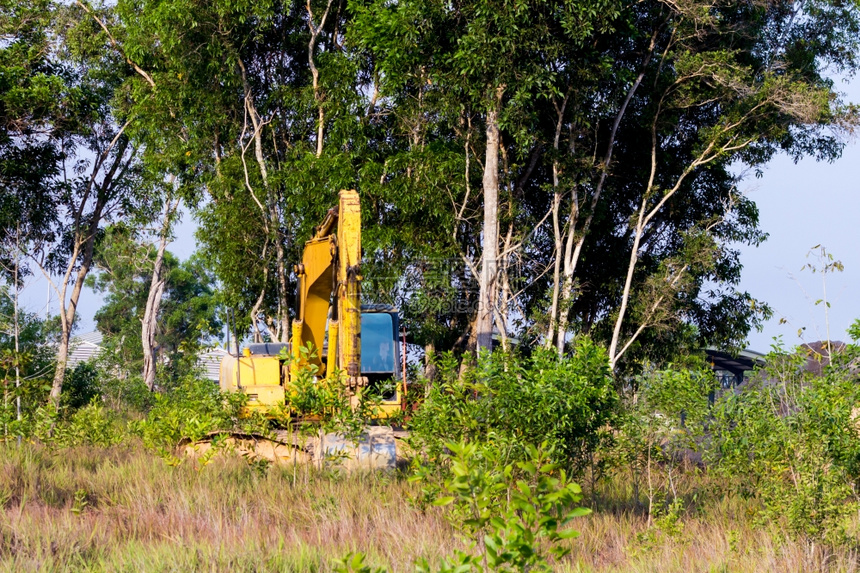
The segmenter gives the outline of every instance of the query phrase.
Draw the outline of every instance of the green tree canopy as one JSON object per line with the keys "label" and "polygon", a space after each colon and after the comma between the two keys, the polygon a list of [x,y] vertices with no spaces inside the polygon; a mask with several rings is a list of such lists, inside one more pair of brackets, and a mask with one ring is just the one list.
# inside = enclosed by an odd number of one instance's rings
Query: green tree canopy
{"label": "green tree canopy", "polygon": [[[151,245],[139,243],[126,227],[111,227],[102,241],[97,257],[97,273],[91,276],[89,284],[96,292],[105,293],[105,303],[95,315],[96,326],[106,339],[105,345],[112,361],[124,372],[124,376],[140,376],[143,362],[143,348],[141,344],[141,324],[149,290],[156,249]],[[195,367],[198,353],[211,339],[219,337],[221,324],[218,318],[219,299],[214,286],[214,279],[197,258],[181,261],[167,251],[164,257],[166,287],[156,321],[156,348],[162,384],[187,373]]]}

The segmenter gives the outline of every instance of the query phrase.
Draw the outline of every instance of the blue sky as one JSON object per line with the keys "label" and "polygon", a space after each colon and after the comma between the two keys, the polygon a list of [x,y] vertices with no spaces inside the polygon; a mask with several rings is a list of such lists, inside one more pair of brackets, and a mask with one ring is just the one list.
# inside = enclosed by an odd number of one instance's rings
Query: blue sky
{"label": "blue sky", "polygon": [[[759,206],[761,228],[770,234],[768,240],[760,246],[743,248],[741,259],[744,266],[741,287],[757,298],[766,301],[775,311],[774,318],[766,323],[762,332],[754,332],[749,335],[750,347],[765,352],[777,335],[789,346],[824,339],[827,335],[824,304],[815,304],[826,293],[830,306],[829,314],[830,338],[846,340],[845,329],[856,319],[860,318],[860,240],[860,196],[857,192],[860,178],[860,145],[853,141],[845,150],[842,158],[833,164],[804,160],[796,164],[784,156],[773,161],[761,179],[750,179],[740,186]],[[844,271],[823,275],[803,268],[808,264],[821,268],[822,262],[809,250],[819,244],[844,265]]]}
{"label": "blue sky", "polygon": [[[760,180],[750,174],[740,185],[740,189],[759,205],[760,227],[770,235],[760,247],[742,247],[741,261],[744,266],[741,287],[755,297],[768,303],[774,309],[774,317],[764,325],[763,331],[749,334],[749,348],[766,352],[777,336],[787,346],[826,339],[828,323],[831,340],[847,340],[846,330],[855,319],[860,319],[860,189],[860,142],[856,137],[849,138],[841,158],[832,163],[804,159],[796,164],[788,157],[779,156],[768,165]],[[819,244],[844,265],[844,271],[823,275],[803,268],[808,264],[821,268],[822,263],[810,249]],[[860,81],[840,81],[835,87],[844,94],[847,101],[860,102]],[[830,308],[826,318],[824,305],[815,303],[824,297],[825,289]]]}

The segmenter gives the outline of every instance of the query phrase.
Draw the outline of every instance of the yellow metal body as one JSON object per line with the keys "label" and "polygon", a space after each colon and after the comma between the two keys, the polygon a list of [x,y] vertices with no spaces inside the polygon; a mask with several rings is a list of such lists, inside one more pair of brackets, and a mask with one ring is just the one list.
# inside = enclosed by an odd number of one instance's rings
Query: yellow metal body
{"label": "yellow metal body", "polygon": [[[337,316],[332,318],[337,320],[337,355],[335,363],[339,371],[345,374],[345,381],[353,394],[361,387],[366,386],[366,380],[361,377],[361,317],[360,292],[361,216],[358,194],[354,191],[341,191],[340,198],[337,235],[338,241],[337,258]],[[329,353],[333,352],[329,346]]]}
{"label": "yellow metal body", "polygon": [[[349,378],[360,377],[360,335],[361,321],[360,298],[361,219],[359,195],[355,190],[342,190],[338,207],[329,211],[313,238],[306,242],[301,264],[295,267],[299,281],[298,294],[298,314],[293,324],[291,346],[298,365],[309,364],[317,366],[319,374],[331,376],[337,371],[345,372]],[[321,355],[330,310],[328,357],[324,368]],[[310,345],[317,354],[310,356],[302,355],[298,349]],[[331,307],[333,293],[337,304]],[[349,385],[354,386],[360,382],[351,380]]]}
{"label": "yellow metal body", "polygon": [[235,392],[240,391],[248,395],[247,409],[252,410],[267,410],[273,406],[285,404],[285,394],[281,371],[281,363],[277,356],[252,356],[226,356],[222,361],[220,367],[220,387],[223,392]]}
{"label": "yellow metal body", "polygon": [[[361,216],[359,196],[355,190],[340,191],[338,207],[330,210],[310,240],[306,242],[301,263],[295,266],[298,282],[297,315],[292,325],[290,346],[293,359],[286,376],[281,375],[281,361],[275,356],[225,357],[221,367],[221,386],[223,391],[241,391],[256,398],[249,401],[249,407],[263,409],[284,405],[285,390],[300,368],[309,365],[316,367],[317,375],[331,377],[339,375],[354,397],[368,382],[361,374]],[[383,404],[379,417],[387,417],[400,410],[400,393],[398,388],[397,399]],[[327,326],[328,332],[326,361],[322,355]],[[299,350],[311,346],[312,354]]]}
{"label": "yellow metal body", "polygon": [[295,354],[299,347],[305,347],[310,343],[316,354],[312,356],[295,355],[301,365],[306,362],[317,366],[322,374],[321,353],[325,336],[326,322],[329,309],[334,279],[334,257],[337,251],[337,240],[333,235],[323,237],[316,237],[306,243],[301,265],[297,266],[299,283],[298,296],[298,317],[293,321],[291,345]]}

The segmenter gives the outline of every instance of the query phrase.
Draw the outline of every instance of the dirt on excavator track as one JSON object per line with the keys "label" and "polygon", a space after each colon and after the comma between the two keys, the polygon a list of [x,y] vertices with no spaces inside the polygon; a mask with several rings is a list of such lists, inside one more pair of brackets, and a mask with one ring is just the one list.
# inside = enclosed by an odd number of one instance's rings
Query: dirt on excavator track
{"label": "dirt on excavator track", "polygon": [[408,464],[407,447],[405,442],[406,432],[382,426],[367,427],[357,442],[347,439],[339,434],[329,433],[312,435],[285,430],[278,430],[269,435],[221,431],[210,432],[204,440],[194,441],[184,438],[178,446],[180,456],[196,459],[211,459],[220,455],[236,455],[246,458],[249,462],[266,461],[282,466],[314,464],[320,466],[336,465],[348,470],[369,469],[394,469]]}

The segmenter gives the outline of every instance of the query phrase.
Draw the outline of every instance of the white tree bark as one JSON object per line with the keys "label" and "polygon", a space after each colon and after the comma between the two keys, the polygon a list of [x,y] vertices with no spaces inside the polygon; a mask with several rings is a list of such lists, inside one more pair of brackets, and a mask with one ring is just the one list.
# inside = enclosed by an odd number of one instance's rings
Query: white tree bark
{"label": "white tree bark", "polygon": [[319,24],[315,26],[310,0],[307,0],[306,9],[308,16],[308,26],[311,33],[311,37],[308,44],[308,61],[312,76],[312,85],[314,97],[318,105],[318,110],[316,152],[316,157],[320,157],[323,151],[325,116],[322,102],[322,98],[319,87],[319,72],[315,64],[314,58],[314,54],[320,33],[324,26],[332,4],[334,0],[328,0],[325,10]]}
{"label": "white tree bark", "polygon": [[[617,132],[628,106],[644,77],[647,68],[653,55],[659,30],[652,35],[647,55],[635,80],[628,90],[624,100],[614,119],[606,151],[600,167],[601,171],[599,179],[588,206],[588,213],[582,227],[578,229],[580,211],[579,198],[575,189],[572,194],[570,214],[566,227],[567,233],[563,264],[564,270],[562,282],[561,301],[562,312],[560,314],[556,345],[559,356],[563,353],[566,341],[569,311],[574,294],[574,277],[583,246],[592,224],[595,211],[601,198],[612,161]],[[569,147],[572,153],[574,149],[574,134],[571,130]]]}
{"label": "white tree bark", "polygon": [[157,367],[157,355],[158,347],[156,339],[158,316],[163,295],[166,285],[166,278],[164,274],[164,256],[170,236],[170,229],[173,217],[181,199],[174,200],[169,196],[165,203],[158,243],[148,295],[143,318],[141,336],[144,362],[143,367],[143,380],[149,390],[153,391],[155,387]]}
{"label": "white tree bark", "polygon": [[[253,128],[252,139],[254,146],[256,159],[266,194],[266,206],[259,201],[250,184],[250,180],[245,165],[245,178],[247,186],[267,222],[266,228],[267,234],[272,234],[272,241],[275,246],[277,281],[278,307],[278,326],[276,330],[280,336],[281,342],[289,342],[289,323],[287,293],[287,267],[282,235],[280,230],[281,220],[278,204],[278,197],[269,184],[268,172],[262,146],[262,133],[265,125],[257,110],[250,84],[248,80],[244,64],[239,59],[238,64],[241,72],[245,96],[245,106],[247,115],[251,120]],[[252,316],[255,332],[258,332],[256,325],[256,316]],[[245,146],[243,146],[242,158],[244,163]],[[258,310],[259,306],[254,307]]]}
{"label": "white tree bark", "polygon": [[486,115],[486,147],[483,180],[483,197],[484,211],[483,234],[482,265],[479,280],[479,302],[476,329],[477,345],[478,349],[491,350],[494,315],[499,244],[498,210],[499,188],[499,149],[500,145],[498,116],[502,92],[501,87],[497,92],[497,96]]}
{"label": "white tree bark", "polygon": [[[84,188],[73,216],[73,249],[66,266],[61,285],[57,285],[40,261],[36,261],[45,276],[58,296],[60,308],[61,335],[57,352],[57,363],[54,377],[48,400],[55,405],[59,405],[68,359],[71,334],[77,307],[84,283],[92,264],[96,235],[110,201],[116,191],[116,176],[125,170],[133,157],[125,157],[129,142],[121,141],[121,137],[130,122],[126,122],[118,131],[108,146],[94,161],[89,180]],[[111,164],[100,181],[96,181],[112,150],[119,145]],[[90,197],[96,197],[92,211],[84,218],[85,208],[89,203]]]}
{"label": "white tree bark", "polygon": [[558,319],[559,296],[560,292],[561,251],[563,243],[562,230],[560,224],[559,213],[563,195],[559,180],[560,170],[558,154],[565,111],[570,94],[569,89],[560,107],[553,101],[556,106],[556,111],[558,115],[553,143],[553,148],[556,153],[552,166],[553,184],[552,218],[553,222],[554,245],[553,266],[553,286],[551,304],[545,341],[545,345],[547,349],[552,347]]}

